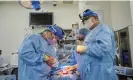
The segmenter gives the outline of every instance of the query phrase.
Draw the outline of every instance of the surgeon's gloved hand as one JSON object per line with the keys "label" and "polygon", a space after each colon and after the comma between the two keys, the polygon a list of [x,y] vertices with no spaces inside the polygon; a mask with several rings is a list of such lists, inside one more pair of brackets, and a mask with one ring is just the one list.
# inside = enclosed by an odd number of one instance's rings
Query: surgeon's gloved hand
{"label": "surgeon's gloved hand", "polygon": [[76,50],[78,54],[82,54],[86,51],[87,47],[88,46],[82,45],[77,45],[77,49]]}
{"label": "surgeon's gloved hand", "polygon": [[77,69],[77,66],[75,65],[73,66],[69,66],[64,69],[67,71],[72,71]]}
{"label": "surgeon's gloved hand", "polygon": [[54,57],[48,55],[44,55],[44,60],[51,68],[55,62],[56,64],[56,59],[54,59]]}

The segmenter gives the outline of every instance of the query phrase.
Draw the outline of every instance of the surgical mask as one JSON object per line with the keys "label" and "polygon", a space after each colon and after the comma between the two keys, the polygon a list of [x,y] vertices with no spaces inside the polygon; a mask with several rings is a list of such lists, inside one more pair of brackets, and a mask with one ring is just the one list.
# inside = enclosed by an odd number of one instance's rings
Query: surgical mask
{"label": "surgical mask", "polygon": [[87,20],[86,19],[84,26],[85,27],[90,29],[94,23],[92,22],[92,18],[91,18]]}
{"label": "surgical mask", "polygon": [[55,37],[52,39],[48,39],[48,38],[47,36],[47,40],[50,45],[54,45],[58,42],[57,41]]}
{"label": "surgical mask", "polygon": [[51,41],[51,39],[47,39],[48,43],[51,45],[55,45],[57,41],[54,37]]}

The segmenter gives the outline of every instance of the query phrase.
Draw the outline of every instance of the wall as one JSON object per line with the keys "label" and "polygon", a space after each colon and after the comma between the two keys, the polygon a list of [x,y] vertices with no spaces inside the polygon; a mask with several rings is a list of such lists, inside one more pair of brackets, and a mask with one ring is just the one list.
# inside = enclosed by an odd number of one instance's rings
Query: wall
{"label": "wall", "polygon": [[28,10],[26,10],[22,8],[17,4],[11,3],[10,4],[6,3],[7,4],[0,4],[0,49],[2,49],[3,56],[5,57],[6,62],[8,61],[11,54],[13,52],[17,51],[18,48],[24,37],[24,28],[26,28],[28,24]]}
{"label": "wall", "polygon": [[133,26],[133,1],[130,1],[130,6],[131,14],[132,24]]}
{"label": "wall", "polygon": [[[9,58],[11,55],[11,53],[17,51],[17,50],[19,47],[24,38],[25,34],[25,28],[29,28],[29,12],[35,12],[32,10],[28,10],[22,7],[17,3],[19,2],[2,2],[0,5],[0,49],[2,49],[3,53],[4,58],[5,57],[7,63],[9,59]],[[42,7],[43,10],[46,11],[44,10],[49,10],[49,12],[54,12],[54,23],[58,24],[65,29],[70,28],[71,28],[71,24],[76,23],[76,21],[78,18],[78,8],[76,4],[72,5],[60,5],[56,7],[53,7],[51,3],[51,5],[47,4],[43,4]],[[39,31],[43,29],[38,29],[34,31]]]}
{"label": "wall", "polygon": [[111,1],[110,5],[111,3],[111,12],[112,26],[115,31],[126,27],[131,24],[131,15],[130,6],[130,2],[128,1]]}
{"label": "wall", "polygon": [[60,4],[55,7],[53,7],[52,3],[51,5],[49,4],[44,4],[42,9],[46,10],[44,9],[46,9],[50,12],[54,12],[54,23],[58,24],[59,25],[65,29],[71,29],[72,25],[73,24],[77,22],[78,20],[78,6],[79,5],[75,4],[70,5],[72,4],[63,4],[65,5],[61,4]]}

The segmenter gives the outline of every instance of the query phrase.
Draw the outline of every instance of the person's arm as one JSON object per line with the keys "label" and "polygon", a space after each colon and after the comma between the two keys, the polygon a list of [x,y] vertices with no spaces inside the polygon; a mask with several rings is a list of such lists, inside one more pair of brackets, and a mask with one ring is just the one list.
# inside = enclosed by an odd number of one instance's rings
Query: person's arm
{"label": "person's arm", "polygon": [[86,53],[91,56],[98,57],[98,58],[102,58],[103,57],[105,52],[109,52],[112,48],[112,44],[111,33],[110,33],[103,31],[101,33],[100,31],[96,37],[96,41],[88,44],[87,47]]}
{"label": "person's arm", "polygon": [[68,66],[64,69],[67,71],[72,71],[77,69],[78,65],[76,63],[75,65],[69,66]]}
{"label": "person's arm", "polygon": [[25,62],[27,63],[25,64],[32,65],[37,65],[38,63],[42,63],[44,60],[44,55],[41,53],[35,51],[39,48],[39,42],[35,41],[37,39],[33,37],[35,36],[32,36],[28,38],[24,40],[24,41],[19,50],[19,58],[23,60]]}
{"label": "person's arm", "polygon": [[74,67],[74,69],[77,69],[78,65],[79,64],[75,64]]}

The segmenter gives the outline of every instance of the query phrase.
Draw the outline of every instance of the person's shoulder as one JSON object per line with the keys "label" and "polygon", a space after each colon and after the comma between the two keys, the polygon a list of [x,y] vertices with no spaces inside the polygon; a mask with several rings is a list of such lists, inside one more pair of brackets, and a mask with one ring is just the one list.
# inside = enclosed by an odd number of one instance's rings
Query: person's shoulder
{"label": "person's shoulder", "polygon": [[113,35],[113,31],[109,28],[111,27],[107,27],[109,26],[105,24],[101,24],[102,26],[101,25],[101,30],[99,31],[98,36],[108,36],[111,35],[109,36]]}
{"label": "person's shoulder", "polygon": [[35,33],[30,35],[29,34],[29,38],[41,37],[40,36],[40,34]]}
{"label": "person's shoulder", "polygon": [[103,27],[102,31],[103,33],[112,34],[114,33],[112,27],[111,27],[106,24],[101,24],[103,25],[102,29]]}
{"label": "person's shoulder", "polygon": [[32,34],[26,37],[28,38],[26,39],[35,40],[40,38],[40,34],[39,34],[35,33],[37,34]]}

